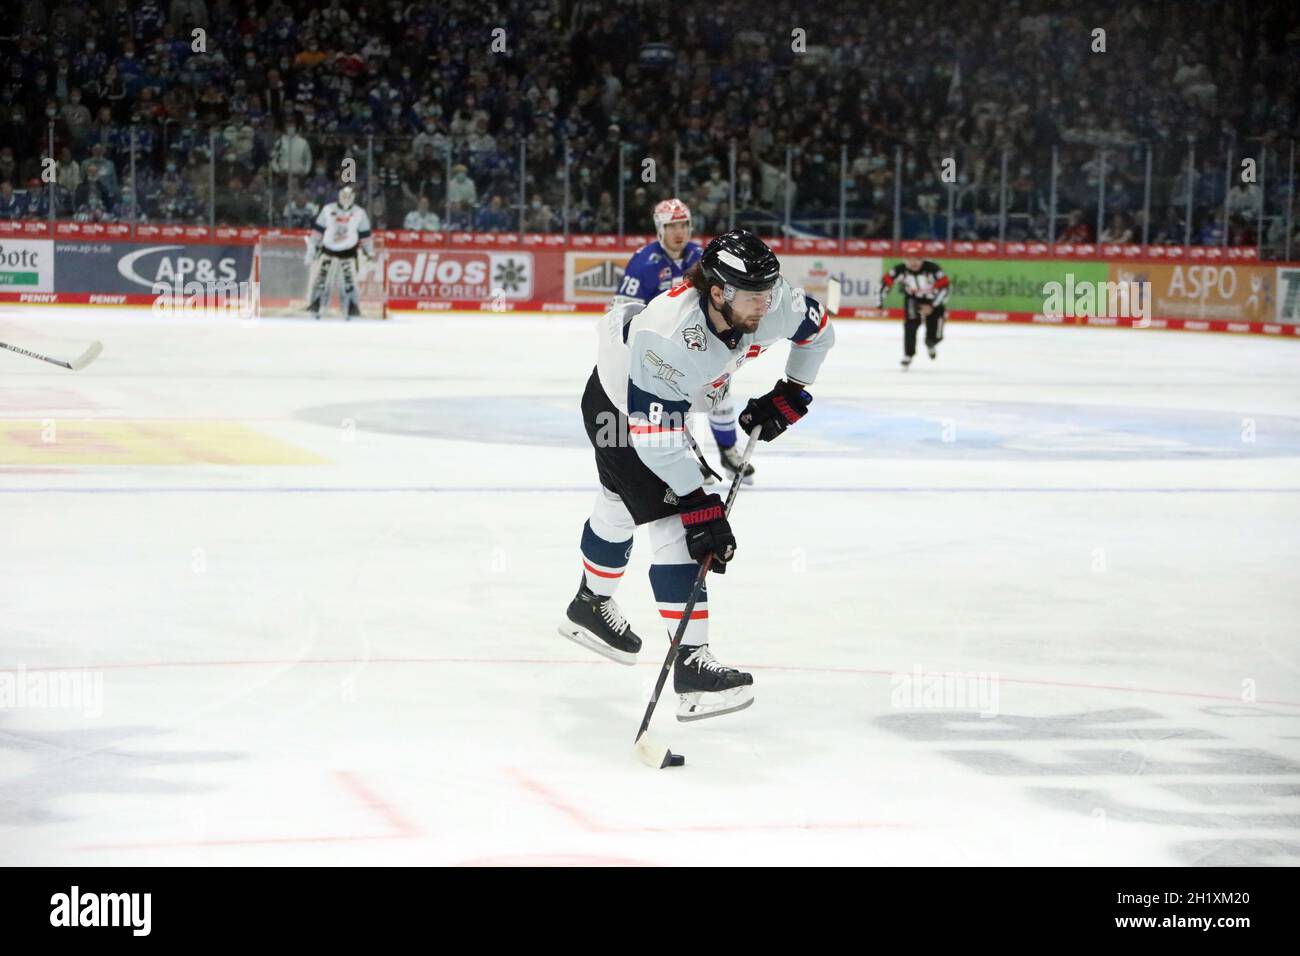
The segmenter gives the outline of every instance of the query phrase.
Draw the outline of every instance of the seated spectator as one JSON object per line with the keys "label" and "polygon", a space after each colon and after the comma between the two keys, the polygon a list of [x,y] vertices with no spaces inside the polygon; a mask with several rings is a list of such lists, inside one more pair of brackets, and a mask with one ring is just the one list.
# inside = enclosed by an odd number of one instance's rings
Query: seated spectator
{"label": "seated spectator", "polygon": [[83,181],[81,166],[74,160],[71,148],[65,147],[60,152],[58,157],[57,180],[59,185],[75,195]]}
{"label": "seated spectator", "polygon": [[1109,223],[1102,233],[1100,241],[1104,243],[1113,243],[1128,244],[1134,242],[1134,230],[1123,213],[1117,212],[1112,215]]}
{"label": "seated spectator", "polygon": [[467,166],[458,163],[452,167],[452,176],[447,188],[449,200],[454,203],[460,203],[467,208],[472,207],[477,204],[477,189],[473,181],[467,174]]}
{"label": "seated spectator", "polygon": [[63,187],[56,185],[52,189],[38,178],[32,178],[28,183],[28,195],[29,199],[28,218],[42,220],[50,219],[51,213],[51,201],[54,206],[54,218],[70,216],[72,208],[72,195]]}
{"label": "seated spectator", "polygon": [[305,48],[298,53],[294,61],[295,67],[311,69],[319,65],[327,60],[327,54],[321,50],[320,41],[314,36],[310,36],[306,39]]}
{"label": "seated spectator", "polygon": [[448,218],[445,224],[445,229],[459,231],[467,231],[470,227],[470,215],[466,204],[458,200],[452,200],[449,204]]}
{"label": "seated spectator", "polygon": [[105,204],[96,194],[91,194],[85,204],[78,206],[73,216],[74,221],[81,222],[111,222],[114,218]]}
{"label": "seated spectator", "polygon": [[436,121],[432,116],[424,120],[421,131],[414,136],[412,143],[412,151],[419,159],[422,164],[429,162],[444,162],[443,158],[450,147],[450,142],[445,133],[440,130]]}
{"label": "seated spectator", "polygon": [[224,122],[229,114],[226,93],[215,83],[210,83],[196,102],[195,106],[199,120],[205,124]]}
{"label": "seated spectator", "polygon": [[544,202],[540,194],[534,193],[524,214],[523,231],[536,233],[553,231],[556,224],[555,214],[551,207]]}
{"label": "seated spectator", "polygon": [[1057,242],[1061,244],[1087,244],[1093,241],[1093,228],[1084,221],[1084,214],[1082,209],[1076,208],[1069,213],[1066,227],[1057,238]]}
{"label": "seated spectator", "polygon": [[1212,215],[1205,220],[1201,228],[1195,235],[1195,244],[1202,246],[1221,246],[1226,238],[1222,215],[1221,213]]}
{"label": "seated spectator", "polygon": [[229,179],[225,189],[219,192],[216,202],[215,212],[216,222],[232,225],[240,225],[251,224],[259,221],[259,212],[264,219],[264,210],[260,210],[245,187],[243,179],[237,175]]}
{"label": "seated spectator", "polygon": [[509,210],[505,206],[501,195],[493,195],[487,205],[480,209],[475,226],[478,231],[489,232],[497,232],[509,230],[512,224],[512,217]]}
{"label": "seated spectator", "polygon": [[183,175],[182,191],[194,196],[206,195],[212,173],[208,159],[208,152],[206,148],[197,148],[189,153]]}
{"label": "seated spectator", "polygon": [[99,171],[97,167],[93,166],[87,170],[85,178],[76,189],[73,194],[74,206],[79,209],[84,206],[88,206],[92,199],[96,199],[101,207],[108,207],[115,198],[99,179]]}
{"label": "seated spectator", "polygon": [[303,229],[311,228],[315,221],[319,208],[315,203],[309,201],[304,193],[300,189],[285,206],[282,212],[282,221],[284,226],[288,228]]}
{"label": "seated spectator", "polygon": [[407,214],[403,222],[403,228],[408,230],[427,231],[436,231],[440,229],[441,223],[438,215],[431,209],[429,197],[423,195],[418,197],[416,208]]}
{"label": "seated spectator", "polygon": [[1233,216],[1229,221],[1227,245],[1237,247],[1253,246],[1257,245],[1257,236],[1254,226],[1247,220],[1238,216]]}
{"label": "seated spectator", "polygon": [[335,198],[338,188],[335,178],[327,173],[326,165],[323,160],[317,160],[312,173],[303,184],[303,190],[309,199],[319,206],[331,201]]}
{"label": "seated spectator", "polygon": [[95,142],[90,149],[90,156],[81,162],[81,171],[84,178],[90,169],[94,167],[97,171],[97,178],[112,195],[116,195],[119,190],[116,167],[113,161],[106,156],[106,148],[103,143]]}
{"label": "seated spectator", "polygon": [[122,189],[117,201],[110,209],[115,220],[128,223],[132,222],[141,223],[147,222],[147,216],[143,208],[135,204],[135,193],[131,186],[127,185]]}
{"label": "seated spectator", "polygon": [[1236,183],[1228,193],[1228,209],[1230,215],[1244,217],[1248,219],[1258,217],[1262,198],[1260,190],[1256,184]]}
{"label": "seated spectator", "polygon": [[14,192],[13,183],[9,180],[2,180],[0,184],[0,220],[19,220],[26,217],[28,210],[28,203],[26,194],[18,194]]}
{"label": "seated spectator", "polygon": [[1185,243],[1186,225],[1177,208],[1171,206],[1166,209],[1165,215],[1151,237],[1150,243],[1160,245],[1181,245]]}
{"label": "seated spectator", "polygon": [[618,222],[617,211],[610,193],[606,191],[601,193],[594,216],[593,227],[594,232],[601,234],[613,234],[618,232]]}
{"label": "seated spectator", "polygon": [[151,204],[150,215],[151,220],[158,223],[181,224],[193,222],[196,217],[196,210],[190,199],[181,193],[177,182],[173,180],[163,184],[161,190],[154,198]]}
{"label": "seated spectator", "polygon": [[429,196],[432,205],[440,207],[445,198],[446,192],[446,184],[444,176],[444,164],[441,158],[433,156],[433,146],[426,146],[418,164],[417,193]]}

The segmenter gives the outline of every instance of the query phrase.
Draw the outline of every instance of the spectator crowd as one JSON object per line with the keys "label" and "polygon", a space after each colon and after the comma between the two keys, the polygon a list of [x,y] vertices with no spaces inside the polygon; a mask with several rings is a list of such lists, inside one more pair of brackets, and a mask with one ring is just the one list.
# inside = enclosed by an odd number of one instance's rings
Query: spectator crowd
{"label": "spectator crowd", "polygon": [[[842,205],[851,236],[990,237],[1125,241],[1282,244],[1293,141],[1300,137],[1300,5],[1278,2],[1047,0],[958,0],[936,7],[895,0],[830,0],[799,9],[765,0],[731,0],[678,8],[637,0],[381,0],[373,5],[327,0],[19,0],[0,45],[0,218],[305,226],[347,180],[382,228],[647,233],[653,204],[675,193],[692,205],[698,232],[716,231],[735,221],[771,235],[789,223],[803,233],[837,235]],[[1262,166],[1262,179],[1242,181],[1241,160]]]}

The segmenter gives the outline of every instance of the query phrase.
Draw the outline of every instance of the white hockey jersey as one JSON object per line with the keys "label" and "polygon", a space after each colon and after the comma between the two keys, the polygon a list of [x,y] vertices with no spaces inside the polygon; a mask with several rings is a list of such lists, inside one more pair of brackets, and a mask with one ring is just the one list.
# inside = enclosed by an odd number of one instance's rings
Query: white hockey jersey
{"label": "white hockey jersey", "polygon": [[680,496],[700,487],[700,468],[685,438],[686,419],[691,411],[706,411],[726,399],[735,370],[784,338],[792,342],[784,377],[805,386],[813,384],[825,356],[834,343],[834,331],[821,304],[781,278],[775,288],[773,305],[753,334],[719,333],[712,328],[700,292],[687,284],[655,297],[648,305],[627,301],[612,307],[597,325],[599,340],[597,370],[600,382],[612,403],[628,416],[628,439],[646,465]]}
{"label": "white hockey jersey", "polygon": [[365,210],[355,204],[346,210],[340,207],[335,201],[322,208],[313,226],[315,236],[329,252],[347,252],[353,249],[361,242],[370,239],[372,231],[370,221]]}

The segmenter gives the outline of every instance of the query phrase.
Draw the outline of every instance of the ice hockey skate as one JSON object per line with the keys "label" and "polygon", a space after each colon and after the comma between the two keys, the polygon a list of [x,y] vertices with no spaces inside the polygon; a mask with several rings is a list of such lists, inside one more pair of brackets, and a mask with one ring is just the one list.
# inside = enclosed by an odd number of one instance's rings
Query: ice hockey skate
{"label": "ice hockey skate", "polygon": [[613,598],[596,594],[588,589],[585,576],[577,594],[568,607],[566,614],[567,620],[558,627],[559,633],[580,645],[620,664],[634,665],[642,642],[633,631]]}
{"label": "ice hockey skate", "polygon": [[680,647],[675,661],[673,676],[674,690],[679,696],[677,719],[683,723],[731,713],[748,708],[753,702],[752,675],[718,663],[705,644],[694,647]]}
{"label": "ice hockey skate", "polygon": [[930,359],[933,360],[937,358],[937,348],[934,346],[928,346],[927,348],[928,354]]}
{"label": "ice hockey skate", "polygon": [[742,484],[753,485],[754,465],[742,462],[742,456],[737,446],[733,446],[729,448],[719,448],[719,454],[722,465],[729,477],[733,478],[743,470]]}

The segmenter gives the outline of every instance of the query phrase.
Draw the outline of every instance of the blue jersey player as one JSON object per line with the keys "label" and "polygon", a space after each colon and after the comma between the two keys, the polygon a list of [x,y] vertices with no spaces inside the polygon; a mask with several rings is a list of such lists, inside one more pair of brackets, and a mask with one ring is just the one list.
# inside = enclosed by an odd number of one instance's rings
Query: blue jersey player
{"label": "blue jersey player", "polygon": [[[671,198],[656,204],[653,215],[657,239],[638,250],[627,263],[613,306],[628,301],[637,301],[648,304],[653,298],[686,282],[685,272],[701,259],[702,247],[691,239],[691,214],[688,206],[679,199]],[[708,412],[709,423],[717,444],[723,468],[733,477],[741,467],[741,456],[737,448],[736,415],[734,403],[728,394]],[[744,484],[753,484],[753,465],[744,465]],[[702,466],[705,484],[714,483],[714,473]]]}

